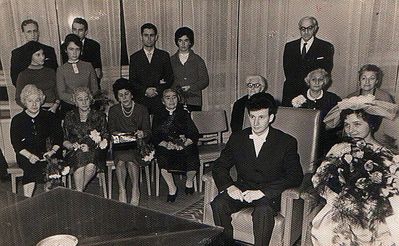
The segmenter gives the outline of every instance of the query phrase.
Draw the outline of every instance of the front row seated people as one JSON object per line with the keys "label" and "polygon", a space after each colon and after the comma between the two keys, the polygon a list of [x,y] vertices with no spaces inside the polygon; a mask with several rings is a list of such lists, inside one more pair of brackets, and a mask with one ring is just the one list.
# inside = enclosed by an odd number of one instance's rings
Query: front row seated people
{"label": "front row seated people", "polygon": [[[258,93],[251,96],[246,105],[251,127],[232,134],[220,156],[215,162],[212,173],[217,187],[220,192],[211,203],[215,224],[224,227],[224,237],[225,245],[234,245],[231,213],[235,213],[243,208],[250,207],[254,208],[252,215],[255,245],[269,245],[274,225],[274,217],[280,209],[281,194],[285,189],[301,185],[303,174],[297,150],[297,142],[295,138],[271,126],[277,112],[277,106],[273,97],[267,93]],[[237,169],[238,178],[235,183],[230,175],[230,170],[233,166]]]}
{"label": "front row seated people", "polygon": [[[143,105],[136,103],[133,99],[133,86],[127,79],[119,78],[113,85],[113,90],[115,97],[120,103],[114,105],[109,109],[108,120],[108,125],[110,133],[114,135],[121,134],[130,134],[142,139],[149,137],[151,131],[149,114],[147,108]],[[137,151],[137,146],[136,142],[130,142],[132,143],[113,144],[112,151],[116,168],[116,172],[119,188],[119,201],[123,202],[127,202],[126,191],[126,168],[130,177],[132,185],[132,191],[131,204],[138,205],[140,196],[139,185],[140,166],[137,158],[140,158]]]}
{"label": "front row seated people", "polygon": [[[52,112],[41,109],[41,105],[44,103],[45,97],[44,93],[34,85],[28,84],[22,89],[20,97],[22,103],[24,107],[23,111],[12,118],[10,131],[11,133],[11,142],[16,153],[17,164],[23,169],[24,173],[22,180],[23,186],[24,196],[29,197],[33,195],[36,183],[44,183],[44,173],[47,163],[45,158],[58,154],[63,140],[63,135],[61,125]],[[46,143],[50,143],[48,147]]]}
{"label": "front row seated people", "polygon": [[154,115],[152,132],[153,142],[156,147],[156,156],[162,176],[167,184],[169,191],[167,198],[167,202],[174,202],[178,193],[178,189],[175,184],[172,173],[175,172],[184,172],[187,176],[185,191],[186,194],[193,194],[194,190],[193,185],[193,181],[200,164],[197,144],[199,137],[199,133],[197,128],[191,118],[189,112],[185,110],[181,104],[178,104],[178,97],[177,92],[173,89],[167,89],[163,91],[162,102],[165,107]]}
{"label": "front row seated people", "polygon": [[73,98],[76,108],[68,112],[65,117],[64,124],[64,139],[63,146],[69,151],[66,158],[67,163],[72,168],[76,189],[78,191],[83,191],[88,183],[93,178],[97,171],[97,167],[101,169],[101,164],[105,161],[100,158],[104,156],[102,153],[108,148],[109,135],[107,127],[106,115],[102,112],[90,108],[93,98],[91,92],[87,87],[78,87],[73,90]]}

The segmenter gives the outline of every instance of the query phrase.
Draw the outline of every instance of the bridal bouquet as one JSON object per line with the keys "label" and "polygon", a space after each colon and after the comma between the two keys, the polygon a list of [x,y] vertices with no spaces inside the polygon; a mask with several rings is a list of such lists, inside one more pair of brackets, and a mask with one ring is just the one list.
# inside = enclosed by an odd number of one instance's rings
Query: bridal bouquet
{"label": "bridal bouquet", "polygon": [[333,203],[333,220],[337,222],[340,221],[359,225],[363,228],[373,231],[373,225],[378,222],[383,222],[387,216],[392,215],[392,208],[388,199],[398,193],[399,184],[399,156],[394,154],[389,150],[383,147],[376,148],[362,140],[358,141],[345,142],[334,146],[329,153],[313,177],[312,181],[317,191],[322,195],[326,187],[337,193],[337,197]]}

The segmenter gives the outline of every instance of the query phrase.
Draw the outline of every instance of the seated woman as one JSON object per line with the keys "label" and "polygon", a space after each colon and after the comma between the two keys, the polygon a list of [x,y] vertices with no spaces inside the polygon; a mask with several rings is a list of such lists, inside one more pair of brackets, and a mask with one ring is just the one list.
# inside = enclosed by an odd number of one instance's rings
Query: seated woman
{"label": "seated woman", "polygon": [[23,88],[28,84],[33,84],[37,86],[41,90],[42,90],[45,96],[45,101],[42,107],[54,113],[55,113],[60,103],[60,99],[59,101],[56,88],[56,74],[54,70],[50,68],[44,66],[45,56],[42,45],[35,41],[30,41],[25,45],[28,57],[24,58],[31,61],[29,66],[23,71],[19,74],[16,83],[16,101],[18,105],[24,107],[20,100],[20,95]]}
{"label": "seated woman", "polygon": [[265,78],[259,75],[251,75],[246,77],[245,83],[247,90],[247,94],[239,99],[235,103],[234,101],[231,117],[230,125],[233,133],[241,130],[249,126],[249,122],[247,117],[246,108],[246,104],[249,98],[253,95],[260,92],[265,92],[268,86],[267,81]]}
{"label": "seated woman", "polygon": [[90,91],[93,94],[97,93],[98,89],[97,81],[97,77],[94,69],[91,63],[79,60],[82,48],[82,42],[78,36],[74,34],[68,34],[61,48],[62,52],[66,53],[68,57],[68,62],[59,67],[58,67],[56,75],[57,81],[57,92],[61,100],[61,117],[64,118],[65,114],[70,110],[74,109],[74,100],[72,99],[72,95],[75,88],[82,87],[87,87]]}
{"label": "seated woman", "polygon": [[355,96],[364,95],[370,95],[368,94],[374,95],[377,100],[385,101],[388,102],[395,103],[393,97],[387,92],[379,88],[382,82],[383,74],[382,70],[378,66],[371,64],[367,64],[362,66],[358,72],[359,90],[352,93],[347,96],[347,98]]}
{"label": "seated woman", "polygon": [[[119,102],[119,104],[114,105],[110,108],[108,116],[108,124],[110,133],[114,134],[127,133],[131,134],[139,138],[147,138],[150,134],[150,120],[148,111],[146,107],[140,104],[135,103],[133,99],[133,86],[127,79],[119,78],[113,85],[113,90],[116,98]],[[121,146],[113,145],[113,155],[119,188],[119,201],[123,202],[127,202],[126,193],[126,167],[130,177],[132,185],[132,193],[131,204],[138,205],[140,196],[139,187],[139,183],[140,167],[137,160],[139,157],[136,149],[137,145],[134,143],[130,144],[124,144]]]}
{"label": "seated woman", "polygon": [[24,196],[31,197],[34,191],[36,182],[44,183],[44,171],[47,163],[45,160],[46,157],[50,157],[58,153],[63,140],[62,129],[60,123],[56,119],[55,115],[51,112],[42,110],[41,107],[45,99],[43,92],[34,85],[28,84],[22,89],[20,97],[21,101],[24,106],[24,110],[20,113],[14,116],[11,122],[10,133],[11,131],[11,142],[16,153],[16,157],[19,167],[23,169],[24,173],[22,180],[23,186]]}
{"label": "seated woman", "polygon": [[[323,69],[317,69],[308,73],[308,74],[304,79],[309,89],[304,93],[296,97],[292,100],[292,106],[298,108],[303,108],[316,109],[320,110],[320,116],[321,122],[327,114],[341,99],[340,97],[333,93],[326,90],[325,89],[329,82],[330,78],[328,73]],[[333,145],[338,142],[338,134],[336,129],[326,130],[324,123],[321,123],[320,139],[319,150],[319,156],[324,156]]]}
{"label": "seated woman", "polygon": [[175,33],[175,43],[179,50],[171,57],[171,64],[173,69],[174,79],[172,87],[177,89],[180,88],[184,97],[184,103],[189,111],[201,111],[202,107],[202,92],[209,84],[209,78],[207,69],[204,60],[198,55],[193,52],[191,48],[194,44],[194,33],[189,27],[180,27]]}
{"label": "seated woman", "polygon": [[174,182],[172,172],[186,172],[187,176],[185,194],[193,194],[194,190],[193,185],[193,181],[200,163],[197,144],[199,136],[198,130],[187,111],[183,109],[182,105],[178,104],[177,92],[173,89],[166,89],[163,93],[162,102],[166,107],[158,113],[154,115],[153,126],[153,141],[156,147],[156,157],[163,177],[168,186],[169,194],[167,198],[167,202],[174,202],[178,194],[178,190]]}
{"label": "seated woman", "polygon": [[398,238],[399,233],[396,224],[388,223],[393,217],[398,219],[399,214],[394,215],[393,210],[398,209],[398,188],[397,167],[398,163],[397,156],[374,139],[373,135],[374,127],[372,117],[382,116],[393,119],[398,109],[397,105],[381,101],[368,99],[362,96],[345,99],[332,109],[325,119],[327,127],[334,127],[343,122],[345,135],[349,138],[342,143],[333,146],[312,179],[313,185],[322,197],[326,199],[326,204],[313,220],[312,237],[313,245],[317,246],[322,245],[377,245],[391,246],[398,242],[394,237]]}
{"label": "seated woman", "polygon": [[108,133],[105,113],[89,108],[93,99],[89,89],[85,87],[78,87],[74,89],[73,95],[73,99],[76,105],[75,109],[68,112],[65,117],[64,124],[64,139],[63,146],[70,151],[66,160],[74,172],[74,178],[76,190],[83,191],[89,182],[97,172],[97,168],[103,160],[100,161],[101,151],[105,151],[108,145],[109,134]]}

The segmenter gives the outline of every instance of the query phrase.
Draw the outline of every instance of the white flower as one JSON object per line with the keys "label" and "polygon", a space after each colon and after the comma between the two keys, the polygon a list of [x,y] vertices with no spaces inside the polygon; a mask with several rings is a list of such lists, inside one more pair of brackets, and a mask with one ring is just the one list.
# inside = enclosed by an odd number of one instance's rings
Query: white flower
{"label": "white flower", "polygon": [[399,155],[394,155],[392,160],[395,164],[399,164]]}
{"label": "white flower", "polygon": [[364,189],[365,188],[367,184],[366,182],[366,178],[360,178],[356,181],[355,186],[360,189]]}
{"label": "white flower", "polygon": [[377,172],[373,172],[370,176],[370,178],[373,183],[377,183],[378,184],[382,182],[383,174],[381,172],[375,171]]}
{"label": "white flower", "polygon": [[93,129],[90,133],[89,137],[97,144],[99,144],[101,141],[101,136],[99,132],[95,129],[94,131]]}
{"label": "white flower", "polygon": [[370,171],[369,172],[373,170],[374,166],[374,162],[370,160],[369,160],[364,164],[364,168],[366,171]]}
{"label": "white flower", "polygon": [[349,154],[345,154],[344,157],[344,158],[347,163],[351,163],[353,159],[353,156]]}
{"label": "white flower", "polygon": [[334,145],[327,154],[326,156],[331,157],[340,157],[344,155],[345,154],[350,153],[351,149],[351,145],[348,143],[341,143]]}
{"label": "white flower", "polygon": [[300,95],[292,99],[291,104],[292,102],[293,107],[298,108],[302,106],[302,104],[303,104],[308,100],[302,95]]}
{"label": "white flower", "polygon": [[67,166],[65,167],[64,167],[61,173],[61,175],[65,176],[66,175],[70,172],[70,168],[71,167]]}

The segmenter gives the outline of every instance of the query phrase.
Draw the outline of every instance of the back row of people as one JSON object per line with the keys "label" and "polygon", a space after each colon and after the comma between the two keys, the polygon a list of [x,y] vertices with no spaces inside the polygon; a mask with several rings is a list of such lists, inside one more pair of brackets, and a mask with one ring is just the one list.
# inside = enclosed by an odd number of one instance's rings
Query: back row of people
{"label": "back row of people", "polygon": [[[45,93],[46,97],[45,107],[55,113],[60,104],[62,118],[67,110],[74,108],[71,95],[73,89],[82,86],[88,87],[92,93],[96,93],[100,88],[100,80],[102,76],[100,46],[96,41],[86,38],[88,31],[88,24],[83,18],[75,18],[72,25],[72,34],[67,35],[61,47],[62,60],[64,64],[57,68],[57,64],[54,49],[38,42],[39,34],[37,21],[27,20],[23,22],[21,27],[28,43],[12,51],[11,68],[12,83],[17,87],[16,99],[17,103],[22,106],[19,95],[26,84],[35,84]],[[184,95],[186,107],[190,110],[202,110],[202,90],[209,85],[209,77],[205,63],[202,58],[193,52],[191,48],[194,44],[194,33],[190,28],[184,27],[178,29],[175,34],[175,41],[178,51],[171,58],[166,51],[154,48],[158,37],[156,26],[150,23],[146,23],[141,28],[141,33],[143,48],[130,56],[129,79],[134,87],[136,100],[146,106],[151,114],[161,107],[161,97],[163,90],[173,87],[179,90],[180,94]]]}

